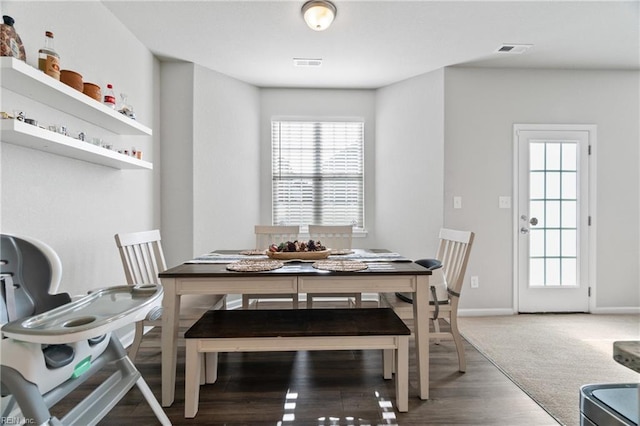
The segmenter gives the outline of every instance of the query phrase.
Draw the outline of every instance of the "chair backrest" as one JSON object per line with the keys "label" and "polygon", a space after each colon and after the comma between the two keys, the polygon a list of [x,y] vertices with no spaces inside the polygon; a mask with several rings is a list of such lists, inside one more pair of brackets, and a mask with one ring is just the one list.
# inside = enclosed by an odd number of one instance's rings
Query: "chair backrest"
{"label": "chair backrest", "polygon": [[125,273],[127,283],[131,285],[140,284],[144,284],[159,283],[158,274],[167,269],[165,260],[161,244],[161,238],[159,230],[153,230],[140,232],[121,234],[116,234],[115,237],[116,244],[119,250]]}
{"label": "chair backrest", "polygon": [[293,241],[298,240],[299,230],[299,226],[295,225],[291,226],[271,225],[256,225],[255,228],[256,246],[255,248],[259,250],[265,250],[272,244],[278,244],[282,242]]}
{"label": "chair backrest", "polygon": [[440,241],[437,253],[436,258],[442,262],[445,276],[448,288],[457,294],[460,294],[469,258],[470,253],[474,238],[474,232],[447,229],[441,229],[439,237]]}
{"label": "chair backrest", "polygon": [[29,316],[36,315],[70,302],[72,298],[66,293],[55,294],[60,284],[62,272],[62,265],[59,257],[53,249],[43,242],[30,237],[1,234],[0,239],[0,323],[4,323]]}
{"label": "chair backrest", "polygon": [[311,239],[315,241],[319,241],[326,247],[335,250],[352,249],[352,237],[353,229],[352,225],[339,226],[323,225],[309,225],[309,234]]}

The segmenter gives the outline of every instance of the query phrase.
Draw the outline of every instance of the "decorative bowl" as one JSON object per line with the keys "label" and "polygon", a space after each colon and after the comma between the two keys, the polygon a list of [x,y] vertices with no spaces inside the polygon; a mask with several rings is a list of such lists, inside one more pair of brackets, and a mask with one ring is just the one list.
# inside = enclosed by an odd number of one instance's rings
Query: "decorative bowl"
{"label": "decorative bowl", "polygon": [[96,100],[99,102],[102,102],[101,87],[93,83],[89,83],[85,82],[83,86],[83,93]]}
{"label": "decorative bowl", "polygon": [[83,79],[82,75],[74,71],[70,70],[60,70],[60,81],[65,84],[83,93],[84,88]]}
{"label": "decorative bowl", "polygon": [[314,251],[294,252],[274,252],[268,251],[266,252],[268,257],[273,259],[284,260],[313,260],[324,259],[328,257],[331,252],[330,248],[325,250]]}

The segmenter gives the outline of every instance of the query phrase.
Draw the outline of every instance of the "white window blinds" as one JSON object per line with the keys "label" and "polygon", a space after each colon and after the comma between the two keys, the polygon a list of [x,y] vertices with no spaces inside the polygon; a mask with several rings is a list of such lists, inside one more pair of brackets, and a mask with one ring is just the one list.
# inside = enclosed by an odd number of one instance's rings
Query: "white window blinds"
{"label": "white window blinds", "polygon": [[355,229],[364,228],[364,122],[355,122],[272,121],[272,177],[273,223],[280,225],[353,225]]}

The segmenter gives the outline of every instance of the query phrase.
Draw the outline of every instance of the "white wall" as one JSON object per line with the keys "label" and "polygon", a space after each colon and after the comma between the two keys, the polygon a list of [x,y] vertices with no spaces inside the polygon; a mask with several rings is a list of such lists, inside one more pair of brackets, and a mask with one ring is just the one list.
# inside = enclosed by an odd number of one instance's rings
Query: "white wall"
{"label": "white wall", "polygon": [[254,226],[259,219],[259,154],[260,150],[259,135],[259,90],[255,87],[213,71],[197,66],[195,72],[194,115],[194,144],[193,148],[194,162],[194,201],[193,206],[194,228],[194,254],[201,254],[216,248],[239,248],[254,247]]}
{"label": "white wall", "polygon": [[[1,146],[1,232],[26,234],[45,241],[57,251],[63,263],[63,279],[60,290],[75,294],[84,293],[90,289],[124,283],[124,274],[113,237],[117,233],[152,228],[157,225],[159,207],[157,171],[139,170],[119,170],[16,146],[3,142]],[[154,129],[157,100],[157,62],[149,51],[99,2],[41,2],[3,1],[0,5],[1,12],[15,18],[15,26],[26,48],[27,63],[37,67],[37,51],[44,43],[44,31],[54,31],[56,50],[60,53],[62,69],[74,69],[82,74],[85,80],[105,86],[107,82],[114,84],[117,93],[126,92],[140,122]],[[87,124],[3,89],[0,110],[22,109],[42,124],[67,124],[73,132],[85,131],[91,136],[97,136],[114,141],[116,146],[130,149],[132,145],[143,151],[145,160],[156,161],[156,137],[139,136],[129,137],[119,136]]]}
{"label": "white wall", "polygon": [[[473,229],[477,234],[467,274],[480,276],[480,287],[472,290],[466,280],[461,309],[510,309],[513,303],[512,266],[512,245],[513,231],[511,210],[498,208],[498,196],[513,194],[513,150],[512,129],[514,123],[571,124],[596,124],[598,135],[596,155],[597,173],[597,205],[592,215],[597,227],[597,245],[595,303],[596,311],[614,311],[618,308],[640,308],[640,273],[638,260],[640,248],[640,204],[638,198],[640,182],[638,162],[640,146],[639,115],[639,73],[628,71],[527,70],[447,68],[445,72],[445,226]],[[453,210],[451,200],[455,194],[463,197],[463,209]]]}
{"label": "white wall", "polygon": [[366,236],[360,236],[353,241],[354,247],[368,247],[375,246],[375,241],[377,228],[376,221],[376,213],[374,208],[375,188],[375,151],[374,142],[376,138],[375,111],[375,90],[282,89],[261,89],[260,154],[260,224],[272,224],[271,173],[271,121],[273,117],[321,119],[335,117],[351,117],[364,119],[365,125],[364,153],[365,157],[365,227],[368,231]]}
{"label": "white wall", "polygon": [[193,63],[171,62],[162,62],[160,66],[160,92],[162,93],[160,111],[161,168],[162,172],[161,187],[161,208],[163,249],[167,265],[175,265],[193,256],[193,169],[193,124],[194,68]]}
{"label": "white wall", "polygon": [[198,255],[217,248],[241,248],[252,247],[254,243],[253,226],[258,222],[259,174],[259,90],[253,86],[193,64],[172,62],[163,62],[161,66],[162,94],[162,155],[163,159],[162,204],[162,225],[163,243],[168,265],[172,266]]}
{"label": "white wall", "polygon": [[414,259],[431,258],[436,254],[438,233],[443,223],[443,210],[444,94],[444,70],[438,70],[378,90],[376,96],[376,161],[375,166],[376,194],[375,207],[377,218],[377,245],[396,251]]}

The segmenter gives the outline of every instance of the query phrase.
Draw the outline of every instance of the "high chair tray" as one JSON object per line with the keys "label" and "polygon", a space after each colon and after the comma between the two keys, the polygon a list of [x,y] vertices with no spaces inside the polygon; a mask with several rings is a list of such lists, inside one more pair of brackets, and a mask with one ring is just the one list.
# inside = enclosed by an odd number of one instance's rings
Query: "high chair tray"
{"label": "high chair tray", "polygon": [[117,286],[97,290],[77,300],[44,313],[5,324],[1,330],[4,336],[22,341],[49,344],[58,344],[74,342],[95,337],[117,329],[131,323],[144,319],[151,310],[159,308],[161,304],[163,291],[161,286],[157,284],[149,284],[137,286]]}

